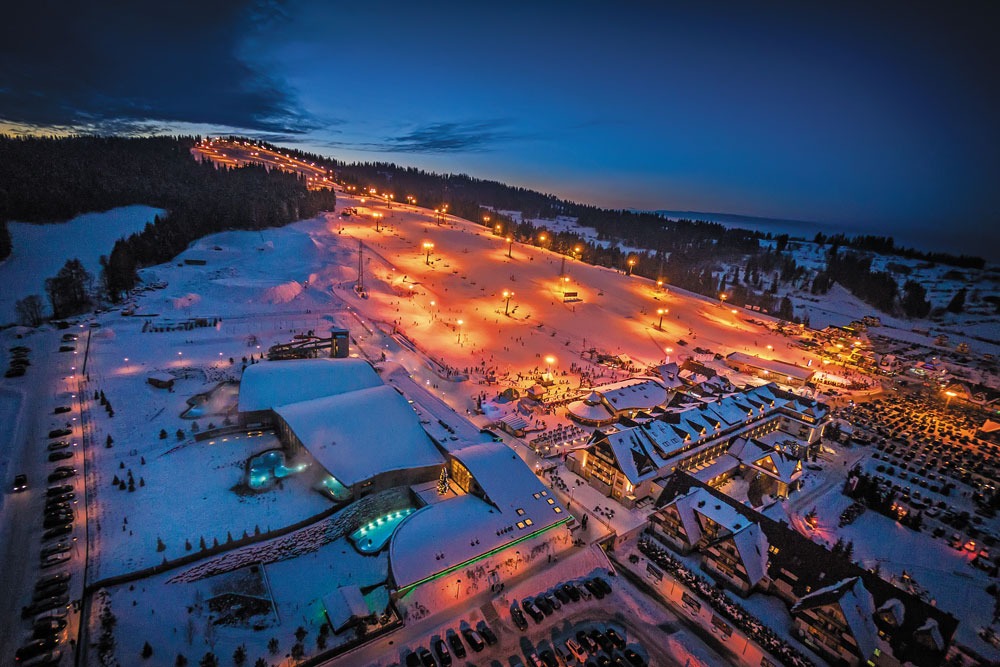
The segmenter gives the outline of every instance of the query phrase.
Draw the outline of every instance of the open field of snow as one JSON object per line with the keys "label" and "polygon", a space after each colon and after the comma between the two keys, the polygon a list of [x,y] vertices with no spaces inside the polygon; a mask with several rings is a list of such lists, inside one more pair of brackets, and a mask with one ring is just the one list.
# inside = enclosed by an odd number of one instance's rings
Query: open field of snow
{"label": "open field of snow", "polygon": [[36,293],[47,303],[44,283],[46,278],[55,276],[68,259],[78,258],[97,279],[100,273],[100,255],[109,255],[117,239],[142,230],[147,222],[152,222],[155,216],[164,214],[163,210],[147,206],[133,205],[98,213],[86,213],[62,223],[46,224],[33,224],[14,222],[8,224],[13,246],[12,255],[0,264],[0,284],[5,285],[0,295],[0,324],[16,321],[15,301]]}

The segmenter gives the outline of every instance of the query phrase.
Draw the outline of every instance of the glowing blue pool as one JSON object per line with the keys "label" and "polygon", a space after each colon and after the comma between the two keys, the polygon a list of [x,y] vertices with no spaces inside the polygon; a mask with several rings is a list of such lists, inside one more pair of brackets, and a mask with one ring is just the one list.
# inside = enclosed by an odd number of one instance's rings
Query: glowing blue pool
{"label": "glowing blue pool", "polygon": [[291,467],[286,467],[285,453],[281,450],[275,449],[264,452],[252,458],[249,463],[248,483],[251,488],[257,490],[268,487],[277,480],[302,471],[307,468],[308,464],[304,463]]}
{"label": "glowing blue pool", "polygon": [[363,526],[349,536],[357,550],[365,554],[377,552],[383,548],[400,522],[417,509],[411,507],[387,514]]}

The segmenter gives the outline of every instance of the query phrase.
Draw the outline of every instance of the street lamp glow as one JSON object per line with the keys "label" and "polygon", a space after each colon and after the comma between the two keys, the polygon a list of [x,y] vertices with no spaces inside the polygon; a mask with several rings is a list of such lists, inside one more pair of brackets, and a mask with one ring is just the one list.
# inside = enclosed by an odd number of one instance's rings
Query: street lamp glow
{"label": "street lamp glow", "polygon": [[463,324],[463,320],[458,318],[457,322],[458,330],[458,336],[457,341],[460,345],[461,343],[461,328]]}
{"label": "street lamp glow", "polygon": [[657,311],[659,318],[657,328],[662,331],[662,326],[663,316],[669,312],[669,309],[663,308],[658,308]]}
{"label": "street lamp glow", "polygon": [[426,252],[425,264],[429,266],[429,258],[431,250],[434,248],[434,244],[428,240],[423,243],[423,247]]}
{"label": "street lamp glow", "polygon": [[506,239],[506,240],[509,244],[508,253],[508,258],[512,258],[512,253],[513,237],[509,235]]}
{"label": "street lamp glow", "polygon": [[505,316],[509,316],[509,307],[510,299],[514,296],[514,292],[505,289],[503,292],[503,297],[505,301]]}

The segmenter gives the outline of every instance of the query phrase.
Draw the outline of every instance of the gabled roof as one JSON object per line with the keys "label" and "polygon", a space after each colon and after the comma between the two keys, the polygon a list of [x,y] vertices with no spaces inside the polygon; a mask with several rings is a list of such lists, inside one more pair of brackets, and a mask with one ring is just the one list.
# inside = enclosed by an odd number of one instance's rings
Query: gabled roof
{"label": "gabled roof", "polygon": [[819,589],[801,598],[791,609],[793,614],[809,609],[831,605],[839,606],[849,629],[856,642],[862,659],[866,659],[872,656],[878,646],[878,630],[874,623],[875,608],[872,597],[859,577],[853,577],[839,582],[831,586]]}
{"label": "gabled roof", "polygon": [[732,538],[745,568],[751,586],[755,585],[767,575],[768,545],[766,537],[758,524],[749,523],[746,527],[733,534]]}

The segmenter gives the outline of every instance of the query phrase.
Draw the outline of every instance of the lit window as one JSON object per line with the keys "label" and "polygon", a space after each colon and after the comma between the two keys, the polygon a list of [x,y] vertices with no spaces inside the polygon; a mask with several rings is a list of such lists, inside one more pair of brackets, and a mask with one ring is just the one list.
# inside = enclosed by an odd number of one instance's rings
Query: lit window
{"label": "lit window", "polygon": [[535,499],[539,499],[540,497],[540,493],[537,492],[533,494],[533,496]]}
{"label": "lit window", "polygon": [[526,526],[530,526],[533,525],[533,521],[529,518],[524,520],[524,522]]}
{"label": "lit window", "polygon": [[548,495],[546,491],[542,491],[541,494],[543,497]]}
{"label": "lit window", "polygon": [[556,514],[561,513],[563,511],[561,507],[556,506],[554,507],[553,508]]}
{"label": "lit window", "polygon": [[525,527],[525,523],[522,521],[516,524],[519,529],[524,529]]}
{"label": "lit window", "polygon": [[547,501],[547,503],[551,505],[554,504],[554,499],[550,498],[548,498]]}
{"label": "lit window", "polygon": [[518,508],[516,511],[516,512],[518,516],[522,516],[525,514],[525,510],[522,508]]}

